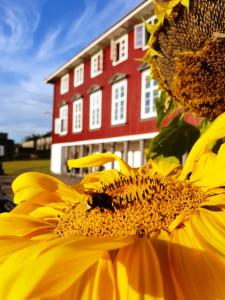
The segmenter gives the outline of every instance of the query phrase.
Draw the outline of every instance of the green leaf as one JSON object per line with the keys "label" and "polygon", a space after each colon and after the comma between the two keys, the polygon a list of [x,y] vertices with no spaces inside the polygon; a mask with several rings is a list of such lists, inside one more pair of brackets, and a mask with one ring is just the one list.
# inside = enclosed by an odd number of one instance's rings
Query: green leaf
{"label": "green leaf", "polygon": [[175,156],[181,161],[184,154],[190,151],[193,145],[200,136],[200,132],[198,128],[193,126],[194,125],[189,124],[182,119],[182,114],[178,114],[169,124],[169,125],[161,129],[158,135],[150,141],[149,146],[146,152],[148,159],[157,157],[161,155],[165,157]]}

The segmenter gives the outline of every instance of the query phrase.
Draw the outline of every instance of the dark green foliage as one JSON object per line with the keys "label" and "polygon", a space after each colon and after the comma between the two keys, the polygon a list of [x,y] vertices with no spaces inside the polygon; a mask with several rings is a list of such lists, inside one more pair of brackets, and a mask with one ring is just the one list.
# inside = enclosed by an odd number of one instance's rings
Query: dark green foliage
{"label": "dark green foliage", "polygon": [[182,114],[180,114],[174,118],[169,124],[169,125],[161,129],[158,135],[150,141],[149,146],[147,150],[147,159],[154,158],[161,156],[167,157],[172,156],[176,156],[181,162],[182,155],[190,151],[193,145],[200,135],[200,132],[198,128],[191,125],[186,122],[182,119]]}

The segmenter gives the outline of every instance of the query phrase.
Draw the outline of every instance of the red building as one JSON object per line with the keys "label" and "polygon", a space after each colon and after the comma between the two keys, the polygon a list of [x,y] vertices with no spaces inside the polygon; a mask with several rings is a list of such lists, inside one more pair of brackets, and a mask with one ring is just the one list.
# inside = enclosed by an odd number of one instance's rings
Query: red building
{"label": "red building", "polygon": [[[137,167],[144,163],[144,150],[149,140],[156,135],[157,131],[155,124],[155,98],[158,97],[157,83],[149,78],[149,66],[136,59],[143,57],[146,47],[146,42],[149,36],[143,23],[143,19],[149,22],[155,22],[151,0],[142,3],[75,56],[47,78],[46,82],[54,85],[53,128],[51,163],[51,170],[55,173],[61,173],[66,172],[66,161],[71,158],[80,157],[93,153],[112,152],[123,158],[133,167]],[[105,168],[111,168],[112,164],[107,164]]]}

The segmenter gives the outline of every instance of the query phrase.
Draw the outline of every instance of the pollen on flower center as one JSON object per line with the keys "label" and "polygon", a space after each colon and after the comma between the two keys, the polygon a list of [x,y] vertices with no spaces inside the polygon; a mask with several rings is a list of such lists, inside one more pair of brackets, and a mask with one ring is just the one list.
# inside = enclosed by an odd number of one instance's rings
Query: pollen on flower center
{"label": "pollen on flower center", "polygon": [[111,184],[107,185],[102,184],[102,188],[94,193],[95,197],[91,196],[88,201],[90,208],[84,203],[73,204],[68,204],[66,209],[60,216],[56,231],[59,236],[66,235],[81,235],[98,237],[131,235],[146,236],[150,237],[162,230],[168,230],[169,225],[183,212],[188,213],[199,206],[202,202],[206,200],[206,196],[200,189],[189,182],[183,182],[171,177],[166,177],[144,174],[133,176],[121,176],[118,180]]}

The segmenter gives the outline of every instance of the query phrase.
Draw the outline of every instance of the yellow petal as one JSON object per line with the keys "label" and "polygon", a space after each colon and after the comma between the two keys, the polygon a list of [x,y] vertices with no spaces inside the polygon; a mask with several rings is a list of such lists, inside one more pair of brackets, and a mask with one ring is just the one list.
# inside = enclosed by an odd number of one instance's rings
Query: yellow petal
{"label": "yellow petal", "polygon": [[86,189],[91,190],[89,189],[97,190],[101,188],[102,188],[102,183],[106,184],[104,185],[110,185],[108,184],[112,183],[119,178],[119,172],[116,170],[106,170],[99,172],[91,173],[85,176],[83,180],[81,182],[81,186],[82,184],[85,188]]}
{"label": "yellow petal", "polygon": [[217,207],[225,206],[225,196],[224,191],[223,189],[223,193],[215,195],[208,197],[207,201],[202,203],[201,206],[219,206]]}
{"label": "yellow petal", "polygon": [[6,260],[10,255],[17,251],[35,244],[38,242],[34,240],[30,240],[26,238],[13,236],[1,236],[0,241],[0,264]]}
{"label": "yellow petal", "polygon": [[97,262],[108,249],[116,249],[127,245],[133,242],[133,238],[102,239],[92,238],[81,238],[61,238],[32,246],[15,253],[8,258],[0,267],[0,299],[31,299],[36,298],[40,299],[57,296],[63,293],[67,290],[93,265]]}
{"label": "yellow petal", "polygon": [[133,172],[131,167],[125,162],[122,159],[115,155],[110,153],[105,153],[101,154],[92,154],[92,155],[73,160],[68,160],[68,165],[70,169],[73,168],[78,168],[93,167],[102,165],[109,162],[117,161],[119,164],[121,173],[126,174],[124,175],[129,175]]}
{"label": "yellow petal", "polygon": [[41,233],[51,232],[54,230],[55,226],[52,224],[48,222],[42,220],[38,220],[26,215],[20,215],[9,213],[4,213],[0,215],[0,236],[12,235],[21,236],[34,236]]}
{"label": "yellow petal", "polygon": [[115,290],[116,292],[115,285],[115,281],[114,276],[111,259],[106,252],[99,260],[82,275],[80,279],[79,279],[65,292],[58,297],[51,298],[51,300],[56,300],[77,299],[81,300],[94,299],[105,299],[107,293],[107,300],[112,300],[116,299]]}
{"label": "yellow petal", "polygon": [[164,175],[162,176],[167,176],[177,168],[181,165],[177,162],[171,162],[171,161],[167,159],[157,161],[151,160],[150,162],[154,171],[159,174]]}
{"label": "yellow petal", "polygon": [[124,248],[120,249],[118,254],[115,260],[116,278],[116,283],[118,290],[119,295],[118,299],[122,300],[133,299],[131,300],[142,299],[146,300],[151,299],[164,299],[163,285],[161,272],[158,259],[149,239],[139,239],[137,242],[131,245]]}
{"label": "yellow petal", "polygon": [[21,175],[16,178],[12,184],[12,188],[15,195],[14,201],[17,203],[31,199],[42,193],[46,192],[51,194],[49,201],[53,202],[54,201],[63,201],[67,200],[80,201],[81,197],[79,193],[73,188],[65,184],[56,178],[45,174],[34,172],[29,172]]}
{"label": "yellow petal", "polygon": [[193,216],[190,220],[190,224],[194,233],[198,239],[203,249],[210,251],[212,256],[214,256],[219,259],[225,264],[225,223],[221,224],[221,222],[219,222],[219,218],[225,220],[225,213],[223,210],[222,212],[218,211],[213,212],[206,209],[201,209],[199,216]]}
{"label": "yellow petal", "polygon": [[156,253],[157,253],[158,259],[160,264],[161,274],[162,274],[164,293],[165,299],[170,300],[175,300],[176,296],[174,287],[172,279],[171,269],[171,265],[169,260],[168,249],[170,241],[169,240],[170,238],[168,233],[164,231],[161,231],[161,232],[157,239],[153,239],[152,244]]}
{"label": "yellow petal", "polygon": [[187,300],[192,299],[202,299],[206,300],[217,299],[225,299],[225,291],[224,287],[225,275],[225,268],[214,255],[212,255],[204,250],[189,224],[187,222],[184,228],[176,230],[173,232],[169,250],[170,263],[172,268],[172,275],[177,295],[177,299],[183,299]]}
{"label": "yellow petal", "polygon": [[[207,152],[209,153],[204,153],[200,158],[196,165],[196,166],[191,175],[190,180],[191,182],[195,182],[203,180],[205,179],[207,175],[211,175],[211,173],[215,164],[216,158],[216,154],[215,154],[211,152]],[[202,182],[201,184],[203,184]]]}
{"label": "yellow petal", "polygon": [[225,113],[223,113],[217,118],[193,146],[192,149],[189,154],[180,177],[181,180],[184,180],[189,173],[193,171],[194,167],[194,166],[203,154],[205,152],[207,152],[207,146],[211,143],[225,136]]}
{"label": "yellow petal", "polygon": [[[49,207],[59,211],[65,208],[65,199],[64,197],[60,197],[55,193],[50,191],[44,191],[32,196],[28,201],[19,202],[19,203],[11,212],[11,213],[18,214],[29,214],[37,209],[41,207]],[[19,194],[19,197],[21,200],[20,196]],[[64,199],[64,201],[61,200]]]}

